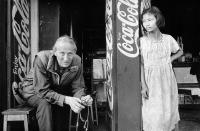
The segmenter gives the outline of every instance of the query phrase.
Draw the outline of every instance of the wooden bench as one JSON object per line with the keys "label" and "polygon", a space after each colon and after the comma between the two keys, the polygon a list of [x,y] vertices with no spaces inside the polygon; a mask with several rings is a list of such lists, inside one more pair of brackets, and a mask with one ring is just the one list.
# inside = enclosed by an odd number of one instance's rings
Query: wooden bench
{"label": "wooden bench", "polygon": [[17,121],[23,121],[24,123],[24,130],[27,131],[28,131],[29,120],[30,121],[31,119],[35,119],[33,118],[34,116],[34,108],[22,105],[18,106],[17,107],[8,109],[2,112],[3,118],[4,119],[3,124],[3,131],[7,131],[8,124],[9,120],[10,122],[14,121],[12,122]]}
{"label": "wooden bench", "polygon": [[24,123],[24,127],[25,131],[28,131],[29,130],[28,126],[29,128],[29,121],[34,119],[35,115],[35,112],[33,107],[26,106],[24,103],[25,103],[18,93],[19,85],[15,82],[13,82],[12,87],[13,94],[15,97],[15,98],[19,104],[20,105],[13,108],[8,109],[2,112],[3,118],[4,119],[3,122],[3,131],[7,131],[8,126],[8,122],[15,121],[23,121]]}

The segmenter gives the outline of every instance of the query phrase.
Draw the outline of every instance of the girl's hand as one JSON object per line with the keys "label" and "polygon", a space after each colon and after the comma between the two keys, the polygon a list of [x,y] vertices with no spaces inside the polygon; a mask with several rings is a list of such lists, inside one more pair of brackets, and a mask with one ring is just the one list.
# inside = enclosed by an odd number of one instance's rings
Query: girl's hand
{"label": "girl's hand", "polygon": [[149,98],[149,91],[148,87],[143,87],[141,93],[144,98],[147,99]]}
{"label": "girl's hand", "polygon": [[173,63],[174,59],[175,58],[171,57],[171,63]]}

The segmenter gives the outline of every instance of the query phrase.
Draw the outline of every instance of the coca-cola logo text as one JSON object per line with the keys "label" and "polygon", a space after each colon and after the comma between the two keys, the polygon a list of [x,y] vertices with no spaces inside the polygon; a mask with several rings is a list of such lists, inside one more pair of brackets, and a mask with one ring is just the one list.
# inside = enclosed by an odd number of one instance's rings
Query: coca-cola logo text
{"label": "coca-cola logo text", "polygon": [[[28,26],[29,26],[29,6],[27,0],[14,0],[13,4],[12,13],[12,28],[14,36],[17,41],[18,47],[17,46],[18,50],[17,54],[15,54],[14,59],[14,67],[13,72],[14,74],[18,74],[19,79],[22,81],[22,80],[28,72],[30,69],[30,57],[31,51],[30,42],[29,37],[30,39],[30,34]],[[17,55],[19,56],[16,56]]]}
{"label": "coca-cola logo text", "polygon": [[117,40],[117,49],[123,54],[128,57],[132,57],[133,58],[138,56],[139,54],[138,40],[139,34],[139,28],[138,23],[139,25],[138,18],[138,0],[119,0],[117,3],[117,17],[119,20],[119,25],[121,25],[116,28],[118,28],[117,33],[118,31]]}

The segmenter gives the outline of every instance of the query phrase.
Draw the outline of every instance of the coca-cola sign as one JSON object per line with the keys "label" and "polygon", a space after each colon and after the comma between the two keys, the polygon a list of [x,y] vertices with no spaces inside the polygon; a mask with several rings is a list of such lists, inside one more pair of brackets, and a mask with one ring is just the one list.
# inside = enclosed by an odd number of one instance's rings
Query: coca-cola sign
{"label": "coca-cola sign", "polygon": [[139,16],[138,9],[138,0],[118,0],[117,5],[117,24],[117,49],[125,56],[133,58],[138,56],[139,54],[138,40],[139,36],[139,25],[138,14]]}
{"label": "coca-cola sign", "polygon": [[28,0],[13,0],[12,3],[12,14],[11,18],[12,24],[12,33],[13,31],[11,42],[11,47],[12,67],[12,71],[13,75],[12,76],[15,81],[22,81],[23,79],[29,71],[31,66],[30,62],[31,54],[30,35],[30,1]]}

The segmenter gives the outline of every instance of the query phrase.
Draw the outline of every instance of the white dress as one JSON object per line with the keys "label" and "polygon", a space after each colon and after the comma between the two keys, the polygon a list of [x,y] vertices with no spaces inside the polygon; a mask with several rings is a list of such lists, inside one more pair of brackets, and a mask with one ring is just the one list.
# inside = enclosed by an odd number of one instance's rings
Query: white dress
{"label": "white dress", "polygon": [[141,49],[141,54],[143,58],[144,64],[144,68],[145,78],[147,85],[149,89],[149,100],[143,99],[142,107],[143,127],[144,131],[170,131],[175,128],[175,124],[177,124],[180,119],[178,109],[178,91],[176,79],[173,71],[170,56],[172,52],[174,53],[178,51],[179,50],[179,46],[175,39],[170,35],[164,34],[162,34],[162,38],[160,41],[152,42],[149,38],[145,36],[140,39]]}

